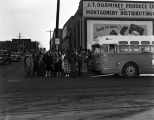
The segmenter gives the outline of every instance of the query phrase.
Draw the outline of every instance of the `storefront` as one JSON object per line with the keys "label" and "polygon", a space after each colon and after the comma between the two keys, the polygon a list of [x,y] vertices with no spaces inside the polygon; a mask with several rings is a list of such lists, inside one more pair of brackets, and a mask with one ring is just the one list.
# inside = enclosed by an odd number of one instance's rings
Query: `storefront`
{"label": "storefront", "polygon": [[[70,36],[70,42],[69,42],[71,46],[72,47],[76,49],[81,48],[91,49],[91,45],[94,39],[98,37],[98,36],[117,35],[124,35],[128,36],[133,35],[149,36],[154,35],[154,29],[153,31],[154,25],[154,2],[150,2],[146,1],[147,2],[131,1],[107,1],[99,0],[95,1],[89,0],[90,1],[85,0],[81,0],[80,3],[79,8],[70,23],[70,20],[69,22],[69,27],[70,27],[68,32]],[[68,24],[65,24],[65,26],[68,26]]]}

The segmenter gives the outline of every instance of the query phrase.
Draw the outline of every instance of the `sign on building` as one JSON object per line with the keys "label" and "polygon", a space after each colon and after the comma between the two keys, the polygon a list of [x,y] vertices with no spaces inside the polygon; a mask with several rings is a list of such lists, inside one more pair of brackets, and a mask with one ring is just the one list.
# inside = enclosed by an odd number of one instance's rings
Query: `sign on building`
{"label": "sign on building", "polygon": [[59,38],[55,38],[55,44],[60,44],[60,39]]}
{"label": "sign on building", "polygon": [[134,18],[154,18],[154,3],[150,2],[126,2],[128,1],[122,2],[111,2],[95,1],[83,1],[83,16],[90,17],[107,17],[118,18],[116,17],[123,18],[127,18],[125,17]]}

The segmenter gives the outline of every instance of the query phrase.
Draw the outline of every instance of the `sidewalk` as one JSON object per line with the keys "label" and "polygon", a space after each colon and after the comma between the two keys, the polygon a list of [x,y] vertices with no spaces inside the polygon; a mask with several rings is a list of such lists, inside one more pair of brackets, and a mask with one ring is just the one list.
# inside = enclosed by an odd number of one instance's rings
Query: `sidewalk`
{"label": "sidewalk", "polygon": [[154,120],[154,107],[153,109],[142,113],[136,114],[138,115],[130,116],[132,117],[121,119],[124,120]]}

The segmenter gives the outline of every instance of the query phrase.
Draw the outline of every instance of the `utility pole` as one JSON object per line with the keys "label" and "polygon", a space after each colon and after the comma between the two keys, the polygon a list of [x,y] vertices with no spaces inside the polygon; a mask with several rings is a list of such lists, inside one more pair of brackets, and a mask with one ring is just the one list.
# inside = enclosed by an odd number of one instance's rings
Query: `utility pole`
{"label": "utility pole", "polygon": [[56,19],[56,24],[55,37],[56,46],[57,52],[58,50],[58,43],[56,41],[59,41],[58,31],[59,33],[58,29],[59,31],[59,18],[60,4],[60,0],[57,0],[57,6]]}
{"label": "utility pole", "polygon": [[21,48],[20,44],[20,40],[22,36],[20,35],[23,33],[19,33],[18,38],[19,42],[18,40],[18,51],[19,53],[21,49],[19,48]]}
{"label": "utility pole", "polygon": [[57,6],[56,19],[56,34],[55,36],[57,39],[58,35],[59,23],[59,17],[60,5],[60,0],[57,0]]}
{"label": "utility pole", "polygon": [[23,33],[19,33],[19,37],[18,35],[19,41],[22,36],[20,35]]}
{"label": "utility pole", "polygon": [[46,32],[50,32],[50,43],[49,41],[50,45],[50,51],[51,49],[51,42],[53,42],[51,37],[51,33],[54,31],[52,31],[51,30]]}

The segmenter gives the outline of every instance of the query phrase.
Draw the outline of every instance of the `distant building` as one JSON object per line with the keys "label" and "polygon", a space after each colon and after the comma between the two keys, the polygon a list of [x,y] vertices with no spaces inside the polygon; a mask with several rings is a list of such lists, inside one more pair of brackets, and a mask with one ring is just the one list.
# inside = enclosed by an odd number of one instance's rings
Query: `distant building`
{"label": "distant building", "polygon": [[31,39],[12,39],[13,51],[17,52],[21,52],[22,51],[23,52],[32,50],[31,49]]}
{"label": "distant building", "polygon": [[39,49],[38,45],[39,47],[39,43],[36,41],[31,41],[31,39],[12,39],[12,41],[0,41],[0,49],[6,49],[13,52],[19,52],[34,51]]}
{"label": "distant building", "polygon": [[68,50],[73,48],[75,43],[74,44],[72,38],[73,40],[72,30],[72,24],[73,26],[72,22],[73,24],[72,20],[74,19],[74,16],[72,16],[65,24],[63,28],[61,37],[62,41],[61,40],[62,45],[62,49]]}
{"label": "distant building", "polygon": [[20,52],[33,51],[38,50],[38,46],[40,44],[36,41],[31,41],[31,39],[12,39],[13,51]]}
{"label": "distant building", "polygon": [[39,49],[39,46],[38,48],[39,44],[37,41],[32,41],[31,44],[31,50],[34,51]]}
{"label": "distant building", "polygon": [[13,49],[12,46],[12,41],[0,41],[0,49],[6,49],[10,51]]}

